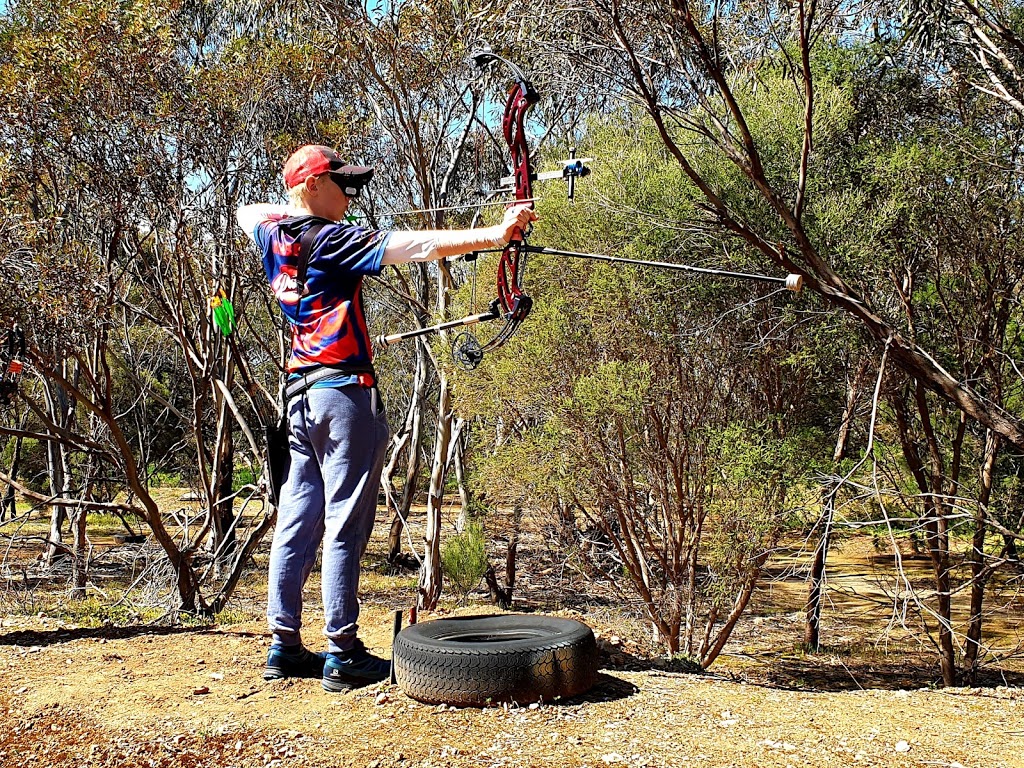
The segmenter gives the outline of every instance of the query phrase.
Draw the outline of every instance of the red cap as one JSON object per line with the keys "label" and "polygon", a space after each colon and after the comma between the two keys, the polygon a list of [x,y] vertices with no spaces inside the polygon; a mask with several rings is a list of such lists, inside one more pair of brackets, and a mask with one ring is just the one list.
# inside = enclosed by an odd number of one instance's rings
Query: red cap
{"label": "red cap", "polygon": [[307,177],[321,174],[329,171],[339,174],[356,187],[364,186],[373,175],[373,169],[369,167],[346,165],[334,150],[324,145],[306,145],[295,151],[285,162],[283,172],[286,188],[290,189],[304,182]]}

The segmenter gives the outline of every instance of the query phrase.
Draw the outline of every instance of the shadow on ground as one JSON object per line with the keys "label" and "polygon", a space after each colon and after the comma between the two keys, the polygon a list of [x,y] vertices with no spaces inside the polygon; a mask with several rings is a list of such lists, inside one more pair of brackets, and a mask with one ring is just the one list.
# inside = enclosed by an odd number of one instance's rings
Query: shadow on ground
{"label": "shadow on ground", "polygon": [[[800,659],[783,657],[767,660],[763,668],[747,670],[741,677],[747,682],[790,690],[832,692],[866,690],[908,690],[941,686],[941,675],[937,663],[931,664],[924,662],[917,666],[913,660],[849,664],[819,657],[812,657]],[[984,688],[1024,686],[1024,673],[983,668],[979,673],[976,687]]]}
{"label": "shadow on ground", "polygon": [[[705,670],[684,661],[669,662],[662,658],[648,659],[617,650],[613,653],[602,652],[600,668],[610,673],[618,671],[637,671],[676,675],[710,676],[763,687],[804,692],[839,692],[863,690],[909,690],[941,687],[941,677],[937,662],[911,656],[901,661],[844,662],[835,656],[808,656],[800,658],[764,655],[743,670],[731,670],[723,666]],[[1024,672],[987,668],[979,671],[975,688],[1024,687]]]}
{"label": "shadow on ground", "polygon": [[599,673],[596,684],[587,692],[566,701],[567,704],[603,702],[616,701],[628,698],[641,690],[631,682],[608,675]]}
{"label": "shadow on ground", "polygon": [[[178,627],[146,625],[128,625],[126,626],[105,626],[93,628],[65,628],[50,630],[20,630],[0,634],[0,646],[45,647],[83,639],[129,639],[148,635],[163,636],[185,634],[205,635],[214,634],[224,634],[223,630],[212,627]],[[260,633],[234,631],[230,634],[246,637],[262,637]]]}

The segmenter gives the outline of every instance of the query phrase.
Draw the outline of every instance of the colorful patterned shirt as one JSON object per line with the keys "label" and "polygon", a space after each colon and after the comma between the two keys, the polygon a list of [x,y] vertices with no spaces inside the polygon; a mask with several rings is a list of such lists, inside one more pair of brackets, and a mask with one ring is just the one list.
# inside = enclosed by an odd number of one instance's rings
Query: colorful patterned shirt
{"label": "colorful patterned shirt", "polygon": [[[345,223],[337,223],[309,215],[297,217],[272,216],[257,224],[252,235],[262,253],[263,266],[274,293],[292,328],[291,354],[287,369],[290,374],[306,373],[318,367],[345,364],[363,365],[372,362],[372,348],[366,324],[361,291],[363,276],[380,274],[382,257],[390,233],[366,229]],[[313,224],[324,224],[314,239],[308,262],[304,296],[298,296],[296,280],[299,242],[302,233]],[[331,379],[323,383],[337,386],[345,381]]]}

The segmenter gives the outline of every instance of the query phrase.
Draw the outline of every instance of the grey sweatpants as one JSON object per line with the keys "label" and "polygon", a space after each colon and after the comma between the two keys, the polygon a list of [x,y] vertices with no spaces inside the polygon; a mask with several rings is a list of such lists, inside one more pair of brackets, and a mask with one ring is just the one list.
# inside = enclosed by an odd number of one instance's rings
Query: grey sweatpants
{"label": "grey sweatpants", "polygon": [[359,605],[357,597],[361,558],[365,551],[375,518],[380,476],[390,433],[385,414],[369,388],[354,385],[337,388],[311,389],[288,403],[290,430],[290,469],[283,487],[269,563],[267,618],[275,644],[295,645],[301,642],[302,591],[323,542],[321,576],[328,652],[350,650],[356,638]]}

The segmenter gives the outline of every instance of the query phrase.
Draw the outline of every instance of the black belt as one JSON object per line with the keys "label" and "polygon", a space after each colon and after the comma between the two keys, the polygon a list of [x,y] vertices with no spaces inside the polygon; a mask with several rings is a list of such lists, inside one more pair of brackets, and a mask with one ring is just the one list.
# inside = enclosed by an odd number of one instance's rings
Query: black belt
{"label": "black belt", "polygon": [[370,374],[376,380],[375,371],[371,363],[360,365],[336,366],[321,366],[308,373],[299,374],[298,378],[293,378],[286,383],[283,392],[283,397],[285,404],[293,398],[304,393],[314,384],[325,379],[340,375],[349,375]]}

